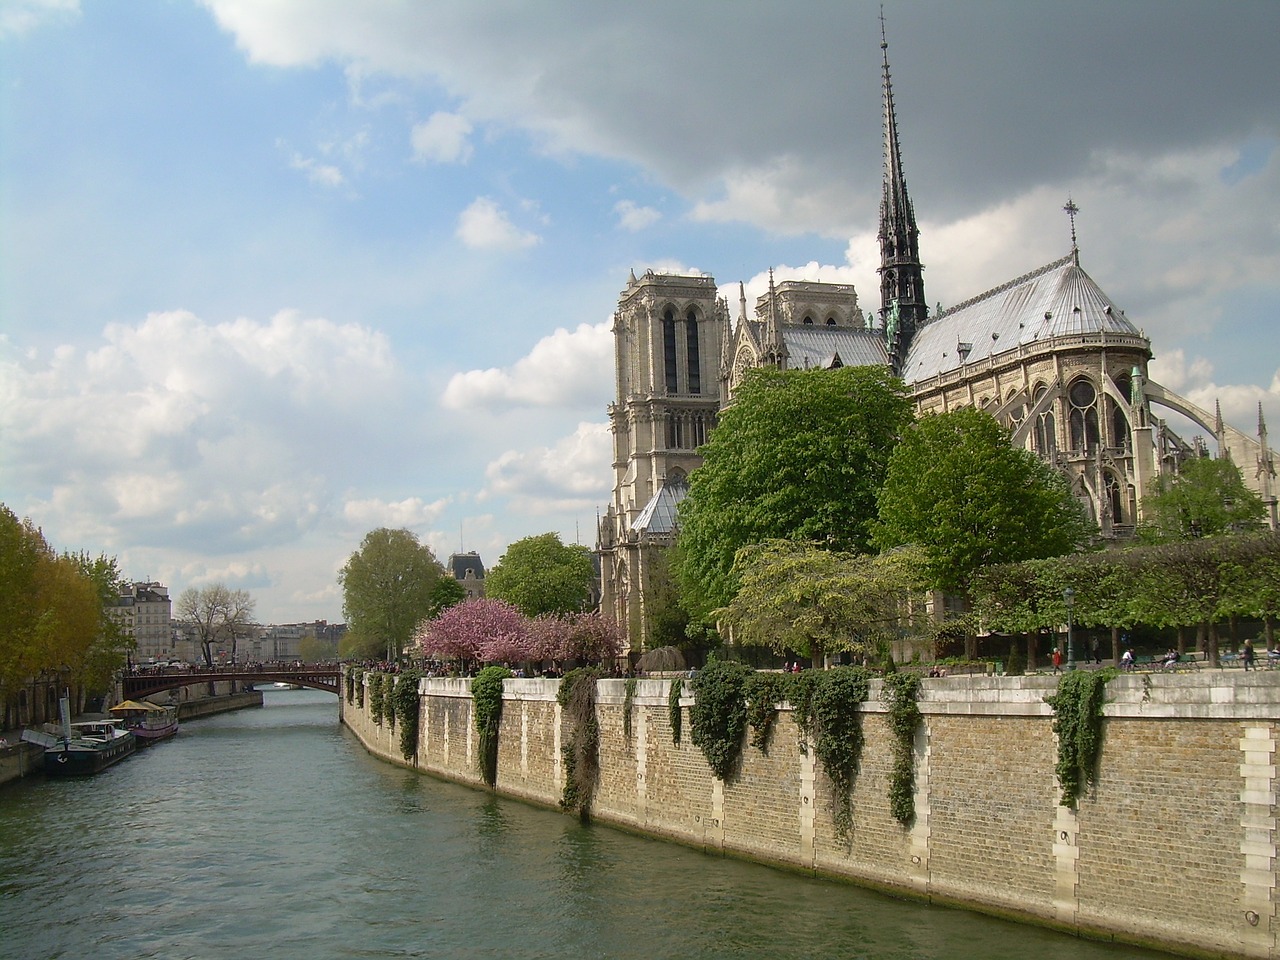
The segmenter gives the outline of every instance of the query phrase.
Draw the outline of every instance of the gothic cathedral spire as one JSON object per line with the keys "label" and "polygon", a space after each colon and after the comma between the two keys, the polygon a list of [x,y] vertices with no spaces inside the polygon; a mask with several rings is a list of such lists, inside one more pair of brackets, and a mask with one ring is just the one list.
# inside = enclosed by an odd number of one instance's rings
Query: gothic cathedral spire
{"label": "gothic cathedral spire", "polygon": [[902,367],[914,333],[927,318],[928,312],[918,247],[918,228],[904,178],[892,92],[883,11],[881,15],[883,70],[884,127],[884,175],[879,227],[881,296],[880,318],[894,372],[903,375]]}

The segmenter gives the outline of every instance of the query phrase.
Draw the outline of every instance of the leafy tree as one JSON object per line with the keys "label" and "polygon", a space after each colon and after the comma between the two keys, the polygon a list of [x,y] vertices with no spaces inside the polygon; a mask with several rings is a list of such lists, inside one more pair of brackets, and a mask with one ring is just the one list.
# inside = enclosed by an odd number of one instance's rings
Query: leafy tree
{"label": "leafy tree", "polygon": [[523,538],[510,545],[495,567],[487,574],[485,587],[487,596],[509,601],[531,618],[546,614],[566,614],[585,610],[589,603],[596,574],[590,551],[584,546],[563,544],[555,532]]}
{"label": "leafy tree", "polygon": [[874,540],[883,549],[914,542],[924,548],[924,573],[929,585],[959,596],[968,596],[973,574],[986,565],[1057,556],[1073,551],[1087,540],[1089,529],[1082,510],[1070,493],[1065,478],[1030,452],[1011,446],[1007,431],[991,416],[970,407],[939,414],[928,414],[907,431],[893,454],[878,502],[879,517]]}
{"label": "leafy tree", "polygon": [[126,632],[121,622],[107,614],[107,610],[118,602],[124,579],[119,572],[116,559],[102,554],[95,558],[83,552],[77,554],[66,554],[63,558],[75,565],[93,588],[95,597],[94,606],[98,614],[98,626],[81,658],[83,680],[89,688],[104,689],[112,680],[117,670],[127,662],[128,654],[135,642]]}
{"label": "leafy tree", "polygon": [[694,619],[703,619],[714,609],[728,605],[739,588],[733,565],[739,548],[773,539],[812,543],[835,551],[866,552],[876,511],[876,497],[898,437],[912,416],[902,383],[880,367],[849,367],[832,370],[779,370],[766,368],[750,371],[702,451],[704,464],[691,474],[689,494],[681,504],[677,575],[684,605]]}
{"label": "leafy tree", "polygon": [[434,592],[446,573],[430,549],[408,530],[382,527],[367,533],[358,550],[349,557],[339,574],[344,600],[343,608],[351,636],[350,642],[344,645],[352,656],[378,656],[385,650],[388,660],[398,660],[400,650],[410,641],[418,624],[432,613]]}
{"label": "leafy tree", "polygon": [[440,578],[431,594],[429,616],[437,616],[440,612],[465,600],[466,592],[461,584],[452,576],[447,575]]}
{"label": "leafy tree", "polygon": [[193,623],[207,667],[213,665],[213,645],[221,643],[229,643],[235,660],[237,635],[252,623],[256,602],[246,590],[232,590],[222,583],[214,583],[202,588],[190,587],[179,595],[175,609],[178,619]]}
{"label": "leafy tree", "polygon": [[1142,503],[1143,518],[1138,530],[1140,538],[1148,542],[1166,542],[1262,529],[1266,510],[1260,497],[1246,486],[1240,470],[1230,459],[1195,458],[1183,463],[1175,476],[1156,478]]}
{"label": "leafy tree", "polygon": [[815,668],[822,667],[826,653],[848,652],[871,658],[887,648],[888,641],[899,635],[910,594],[919,587],[916,572],[922,560],[915,550],[896,551],[877,556],[855,555],[826,550],[810,544],[774,540],[741,549],[735,572],[742,586],[729,605],[718,612],[733,642],[749,646],[763,646],[780,653],[794,652],[810,658]]}
{"label": "leafy tree", "polygon": [[51,552],[41,533],[28,521],[19,519],[4,505],[0,503],[0,693],[7,707],[10,695],[44,666],[35,645],[35,625],[39,618],[37,590],[41,569],[48,561]]}

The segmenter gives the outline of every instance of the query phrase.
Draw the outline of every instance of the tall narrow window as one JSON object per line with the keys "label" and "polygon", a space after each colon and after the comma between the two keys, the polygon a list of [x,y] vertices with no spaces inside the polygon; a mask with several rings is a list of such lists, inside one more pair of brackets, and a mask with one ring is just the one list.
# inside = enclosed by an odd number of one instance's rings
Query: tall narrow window
{"label": "tall narrow window", "polygon": [[670,393],[678,393],[678,372],[676,350],[675,313],[669,309],[663,315],[663,341],[666,390]]}
{"label": "tall narrow window", "polygon": [[686,316],[686,336],[688,375],[688,388],[690,394],[700,394],[700,358],[697,316],[691,309]]}
{"label": "tall narrow window", "polygon": [[1071,384],[1068,391],[1071,450],[1088,452],[1096,448],[1099,442],[1099,428],[1096,404],[1097,391],[1089,379],[1079,378]]}

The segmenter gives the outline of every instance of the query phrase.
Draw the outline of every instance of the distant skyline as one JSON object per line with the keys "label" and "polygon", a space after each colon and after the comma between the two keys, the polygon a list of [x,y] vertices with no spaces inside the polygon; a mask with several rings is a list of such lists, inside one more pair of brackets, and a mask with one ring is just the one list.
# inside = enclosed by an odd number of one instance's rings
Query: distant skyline
{"label": "distant skyline", "polygon": [[[261,622],[342,621],[337,571],[373,527],[408,527],[438,554],[475,549],[491,568],[512,541],[551,530],[592,547],[613,477],[606,406],[615,398],[610,316],[631,269],[714,274],[736,317],[739,280],[753,303],[769,276],[855,283],[864,313],[879,308],[876,237],[881,168],[880,4],[860,1],[611,4],[550,0],[533,5],[323,0],[0,0],[0,502],[39,525],[55,548],[116,555],[127,578],[165,582],[173,594],[218,580],[253,594]],[[884,6],[907,183],[917,212],[928,302],[950,306],[1068,253],[1071,229],[1062,206],[1073,198],[1083,267],[1153,340],[1152,377],[1254,434],[1259,402],[1280,436],[1280,72],[1272,48],[1280,26],[1275,0],[1085,0],[1075,3],[923,0]]]}

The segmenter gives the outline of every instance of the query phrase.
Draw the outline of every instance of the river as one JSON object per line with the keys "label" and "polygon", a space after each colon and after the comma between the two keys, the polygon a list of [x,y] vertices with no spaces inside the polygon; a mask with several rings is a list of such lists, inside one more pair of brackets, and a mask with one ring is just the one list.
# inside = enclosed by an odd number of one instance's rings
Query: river
{"label": "river", "polygon": [[631,835],[412,773],[373,759],[337,721],[336,697],[313,691],[267,691],[264,707],[188,722],[175,740],[148,749],[89,780],[45,781],[40,775],[0,789],[0,959],[142,960],[393,958],[690,958],[760,960],[819,957],[870,960],[1155,960],[1166,955],[1093,942],[958,911],[926,906]]}

